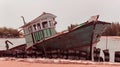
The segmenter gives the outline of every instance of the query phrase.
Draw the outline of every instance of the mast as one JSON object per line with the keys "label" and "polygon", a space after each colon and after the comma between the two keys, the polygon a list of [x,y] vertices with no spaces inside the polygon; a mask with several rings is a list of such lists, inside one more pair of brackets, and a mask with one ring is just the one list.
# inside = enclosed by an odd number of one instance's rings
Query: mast
{"label": "mast", "polygon": [[106,36],[106,48],[107,50],[108,38],[108,33]]}
{"label": "mast", "polygon": [[24,25],[26,24],[25,20],[23,16],[20,17],[23,19]]}

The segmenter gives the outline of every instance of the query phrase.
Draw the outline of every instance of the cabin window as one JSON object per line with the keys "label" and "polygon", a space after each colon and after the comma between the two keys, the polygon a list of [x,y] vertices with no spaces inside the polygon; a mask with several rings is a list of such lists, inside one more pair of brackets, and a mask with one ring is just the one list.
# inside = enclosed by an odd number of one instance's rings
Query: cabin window
{"label": "cabin window", "polygon": [[55,20],[55,18],[52,19]]}
{"label": "cabin window", "polygon": [[48,27],[47,20],[46,22],[42,22],[42,24],[43,28],[47,28]]}
{"label": "cabin window", "polygon": [[37,26],[40,31],[41,28],[40,23],[38,23]]}
{"label": "cabin window", "polygon": [[37,29],[36,25],[33,25],[35,32]]}
{"label": "cabin window", "polygon": [[50,20],[49,22],[50,26],[52,26],[52,22]]}
{"label": "cabin window", "polygon": [[28,29],[28,33],[30,33],[30,30],[28,26],[27,31]]}
{"label": "cabin window", "polygon": [[28,28],[30,34],[32,31],[32,27],[31,26],[29,27]]}

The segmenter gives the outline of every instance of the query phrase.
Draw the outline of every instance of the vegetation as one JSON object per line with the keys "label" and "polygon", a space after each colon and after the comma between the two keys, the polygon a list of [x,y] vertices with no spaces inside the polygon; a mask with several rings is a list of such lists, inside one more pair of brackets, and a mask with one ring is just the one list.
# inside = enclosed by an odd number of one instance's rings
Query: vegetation
{"label": "vegetation", "polygon": [[103,36],[120,36],[120,26],[119,22],[115,23],[111,23],[111,25],[107,28],[103,34]]}
{"label": "vegetation", "polygon": [[1,27],[0,30],[0,38],[17,38],[21,36],[23,34],[20,32],[16,29],[4,27]]}

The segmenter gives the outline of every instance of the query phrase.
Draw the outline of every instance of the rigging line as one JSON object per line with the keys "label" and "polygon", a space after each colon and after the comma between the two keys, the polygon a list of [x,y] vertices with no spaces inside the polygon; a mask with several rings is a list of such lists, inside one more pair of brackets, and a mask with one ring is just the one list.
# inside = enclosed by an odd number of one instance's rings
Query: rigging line
{"label": "rigging line", "polygon": [[108,35],[106,35],[106,50],[108,46],[107,47],[108,43]]}

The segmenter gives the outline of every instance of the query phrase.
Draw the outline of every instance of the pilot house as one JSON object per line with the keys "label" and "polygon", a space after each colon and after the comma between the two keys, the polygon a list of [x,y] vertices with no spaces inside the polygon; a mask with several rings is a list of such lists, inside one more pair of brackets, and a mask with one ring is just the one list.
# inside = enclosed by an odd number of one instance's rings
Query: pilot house
{"label": "pilot house", "polygon": [[21,28],[23,28],[24,34],[26,41],[27,47],[29,47],[33,45],[33,44],[39,42],[37,41],[43,40],[48,37],[52,36],[56,34],[55,26],[57,22],[55,20],[56,16],[52,14],[43,12],[43,14],[41,14],[41,15],[30,22],[29,23],[25,23]]}

